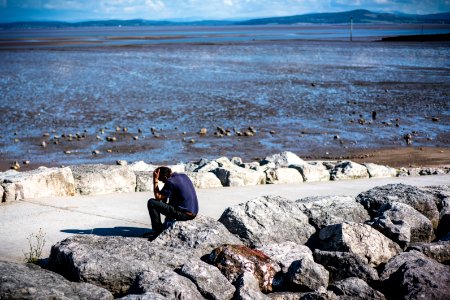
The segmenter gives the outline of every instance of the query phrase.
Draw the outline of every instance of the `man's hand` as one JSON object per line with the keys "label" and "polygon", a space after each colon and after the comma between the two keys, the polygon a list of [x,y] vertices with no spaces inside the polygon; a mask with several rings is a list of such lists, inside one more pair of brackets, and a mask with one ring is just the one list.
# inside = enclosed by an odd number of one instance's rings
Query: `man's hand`
{"label": "man's hand", "polygon": [[161,170],[158,169],[154,170],[153,175],[153,181],[154,185],[157,185],[159,181],[159,177],[160,171]]}
{"label": "man's hand", "polygon": [[166,197],[165,197],[160,193],[159,186],[158,188],[160,170],[158,169],[156,169],[153,173],[153,188],[155,199],[159,201],[163,201],[166,202]]}

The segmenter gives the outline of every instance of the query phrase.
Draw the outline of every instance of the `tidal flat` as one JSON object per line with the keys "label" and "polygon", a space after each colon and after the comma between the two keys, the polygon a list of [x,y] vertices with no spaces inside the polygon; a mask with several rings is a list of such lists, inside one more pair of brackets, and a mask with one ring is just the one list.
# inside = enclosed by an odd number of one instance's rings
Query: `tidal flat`
{"label": "tidal flat", "polygon": [[0,159],[3,168],[11,162],[29,160],[32,164],[63,165],[86,163],[114,163],[118,159],[132,161],[142,160],[157,164],[182,162],[221,156],[237,156],[247,160],[261,158],[276,152],[291,151],[305,158],[339,158],[354,153],[378,149],[416,147],[449,149],[450,140],[450,44],[446,42],[429,43],[411,42],[385,43],[362,37],[350,42],[343,37],[326,39],[262,39],[230,40],[231,32],[224,39],[217,41],[156,43],[146,44],[128,44],[118,37],[119,45],[75,45],[72,36],[69,44],[59,45],[15,47],[0,47],[0,110],[1,114]]}

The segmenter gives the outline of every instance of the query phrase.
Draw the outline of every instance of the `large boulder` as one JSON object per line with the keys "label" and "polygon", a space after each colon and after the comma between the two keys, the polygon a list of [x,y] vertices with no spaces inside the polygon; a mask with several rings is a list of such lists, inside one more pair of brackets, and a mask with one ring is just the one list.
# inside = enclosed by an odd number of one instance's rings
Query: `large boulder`
{"label": "large boulder", "polygon": [[153,172],[158,166],[150,164],[148,164],[143,161],[136,161],[129,165],[130,169],[135,172],[146,172],[152,174]]}
{"label": "large boulder", "polygon": [[281,243],[287,241],[291,241],[299,244],[303,244],[307,242],[311,235],[315,234],[315,229],[308,222],[308,218],[299,208],[297,204],[281,197],[273,196],[265,196],[226,209],[220,217],[219,222],[223,223],[230,232],[237,235],[248,245],[261,245],[265,243]]}
{"label": "large boulder", "polygon": [[233,283],[236,283],[240,276],[246,272],[251,273],[258,281],[260,290],[264,292],[269,292],[273,290],[273,283],[275,275],[281,270],[278,264],[272,260],[265,254],[260,251],[252,249],[242,245],[223,245],[213,250],[210,254],[209,258],[210,262],[218,268],[227,279]]}
{"label": "large boulder", "polygon": [[75,185],[76,193],[82,195],[91,195],[126,192],[134,192],[136,188],[136,176],[132,170],[128,166],[112,165],[105,165],[99,164],[97,165],[83,165],[71,166],[72,171],[75,181]]}
{"label": "large boulder", "polygon": [[314,252],[314,260],[325,267],[330,273],[330,282],[338,281],[352,277],[357,277],[369,283],[373,283],[379,280],[377,270],[368,265],[364,260],[354,253],[348,252],[327,251],[323,251],[316,249]]}
{"label": "large boulder", "polygon": [[113,299],[113,295],[108,290],[88,283],[77,283],[71,282],[60,275],[41,268],[36,265],[30,264],[22,264],[0,261],[0,299],[102,299],[106,300]]}
{"label": "large boulder", "polygon": [[184,250],[156,245],[146,239],[117,237],[110,236],[106,237],[91,235],[74,235],[52,246],[49,261],[49,267],[72,281],[81,282],[88,282],[107,289],[116,296],[125,295],[138,274],[144,271],[154,270],[158,271],[180,267],[196,255],[185,249]]}
{"label": "large boulder", "polygon": [[169,228],[163,231],[152,243],[157,246],[177,248],[182,250],[186,249],[190,251],[194,251],[200,255],[208,254],[215,248],[223,244],[242,244],[242,242],[235,236],[227,230],[223,224],[210,217],[199,215],[194,220],[186,221],[177,221]]}
{"label": "large boulder", "polygon": [[370,177],[373,178],[395,177],[397,176],[397,169],[393,168],[387,166],[379,165],[372,163],[364,163],[363,165],[366,167]]}
{"label": "large boulder", "polygon": [[170,299],[160,294],[159,294],[152,292],[147,292],[149,293],[139,294],[130,294],[120,298],[116,298],[116,299],[125,300],[170,300]]}
{"label": "large boulder", "polygon": [[346,221],[358,223],[362,223],[369,220],[369,215],[362,205],[356,202],[354,198],[349,196],[321,196],[319,197],[309,197],[300,199],[296,201],[301,211],[302,211],[309,217],[309,223],[313,225],[317,231],[329,225],[342,223]]}
{"label": "large boulder", "polygon": [[290,168],[294,168],[300,172],[305,182],[330,181],[330,172],[322,162],[310,162],[306,163],[297,165],[290,165]]}
{"label": "large boulder", "polygon": [[322,250],[330,251],[349,252],[356,254],[366,263],[374,267],[386,262],[392,257],[400,252],[400,247],[382,234],[368,225],[355,223],[345,222],[345,223],[327,226],[319,232],[320,248]]}
{"label": "large boulder", "polygon": [[376,217],[381,207],[386,203],[399,202],[407,204],[414,208],[428,218],[432,222],[433,228],[437,228],[439,220],[439,212],[436,205],[434,197],[432,193],[428,193],[416,187],[402,184],[391,184],[383,186],[377,187],[361,193],[357,196],[356,200],[364,206],[372,217]]}
{"label": "large boulder", "polygon": [[417,243],[408,247],[406,251],[417,251],[422,253],[428,257],[433,259],[443,264],[450,265],[450,241],[437,241],[439,242],[427,243]]}
{"label": "large boulder", "polygon": [[276,168],[274,169],[269,169],[265,171],[266,175],[266,183],[273,184],[290,184],[301,183],[303,182],[303,178],[301,174],[296,170],[291,168]]}
{"label": "large boulder", "polygon": [[153,172],[143,171],[133,171],[136,175],[136,187],[135,191],[138,192],[153,192]]}
{"label": "large boulder", "polygon": [[371,288],[367,283],[360,279],[355,277],[351,277],[334,283],[334,284],[330,285],[329,290],[342,299],[361,300],[373,299],[374,300],[385,300],[386,298],[382,293],[378,291]]}
{"label": "large boulder", "polygon": [[74,178],[70,169],[68,168],[53,168],[39,167],[39,168],[31,171],[23,172],[18,172],[14,170],[10,170],[6,172],[0,173],[0,184],[2,187],[3,192],[1,194],[2,198],[2,202],[7,202],[24,199],[48,197],[67,196],[71,196],[75,195],[75,185]]}
{"label": "large boulder", "polygon": [[240,167],[233,165],[227,168],[220,167],[210,171],[215,174],[220,181],[223,186],[250,186],[262,184],[265,184],[266,178],[265,173],[263,172],[253,170]]}
{"label": "large boulder", "polygon": [[430,220],[409,205],[398,202],[384,204],[378,211],[379,213],[377,217],[367,223],[398,244],[403,248],[408,247],[409,243],[422,242],[431,242],[434,238],[433,228]]}
{"label": "large boulder", "polygon": [[295,154],[291,152],[287,151],[285,151],[280,153],[271,155],[266,157],[262,162],[261,160],[261,165],[267,164],[270,163],[274,163],[276,168],[288,167],[291,165],[300,165],[305,164],[305,161],[303,160]]}
{"label": "large boulder", "polygon": [[443,185],[439,186],[431,186],[420,188],[428,193],[432,193],[434,195],[436,204],[439,212],[439,224],[436,231],[436,237],[440,238],[450,234],[450,185]]}
{"label": "large boulder", "polygon": [[293,262],[290,266],[287,273],[287,283],[290,287],[292,289],[299,291],[313,291],[318,290],[321,288],[327,288],[329,281],[329,272],[321,265],[314,262],[314,260],[308,257],[303,257]]}
{"label": "large boulder", "polygon": [[219,270],[219,269],[200,260],[194,260],[184,264],[180,271],[180,274],[190,279],[197,287],[197,288],[205,298],[213,300],[227,300],[232,299],[236,289],[225,277]]}
{"label": "large boulder", "polygon": [[369,174],[366,167],[364,166],[351,161],[345,161],[338,163],[330,173],[331,175],[331,180],[341,180],[354,179],[369,178]]}
{"label": "large boulder", "polygon": [[383,281],[384,294],[389,298],[396,299],[450,299],[450,267],[439,263],[434,260],[427,257],[421,253],[414,251],[402,253],[390,260],[386,265],[380,276]]}
{"label": "large boulder", "polygon": [[245,272],[239,276],[235,283],[237,288],[236,295],[234,298],[236,300],[267,300],[271,299],[260,291],[258,279],[250,272]]}
{"label": "large boulder", "polygon": [[193,184],[196,188],[215,188],[222,187],[222,184],[220,180],[213,173],[209,172],[186,172],[186,174],[191,180]]}
{"label": "large boulder", "polygon": [[197,299],[204,299],[192,281],[185,277],[178,274],[171,270],[165,270],[161,272],[151,270],[149,271],[144,271],[138,275],[130,291],[134,294],[139,294],[152,293],[159,294],[169,299],[180,299],[184,300]]}

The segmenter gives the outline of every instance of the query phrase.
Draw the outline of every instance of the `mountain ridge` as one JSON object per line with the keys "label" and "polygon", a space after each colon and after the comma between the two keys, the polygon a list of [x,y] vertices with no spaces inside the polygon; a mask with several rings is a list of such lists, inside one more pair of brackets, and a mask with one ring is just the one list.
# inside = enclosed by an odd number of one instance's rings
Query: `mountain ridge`
{"label": "mountain ridge", "polygon": [[438,24],[450,24],[450,12],[424,15],[417,15],[397,13],[386,13],[374,12],[367,10],[360,9],[350,11],[322,13],[314,13],[298,15],[251,19],[242,21],[222,20],[171,21],[167,20],[148,20],[142,19],[120,20],[98,20],[75,22],[53,21],[28,21],[20,22],[0,23],[0,28],[6,29],[21,28],[55,28],[78,27],[91,27],[95,26],[99,27],[142,26],[216,26],[239,25],[270,25],[274,24],[285,25],[289,25],[302,23],[319,24],[336,24],[349,23],[351,18],[354,23],[378,24],[403,23],[423,24],[425,23]]}

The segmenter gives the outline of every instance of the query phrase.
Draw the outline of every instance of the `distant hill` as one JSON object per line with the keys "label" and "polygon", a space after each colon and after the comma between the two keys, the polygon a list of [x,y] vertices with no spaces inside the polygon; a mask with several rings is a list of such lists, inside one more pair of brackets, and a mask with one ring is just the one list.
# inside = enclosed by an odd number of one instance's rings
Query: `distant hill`
{"label": "distant hill", "polygon": [[355,23],[431,23],[450,24],[450,13],[445,13],[425,15],[414,15],[372,12],[367,10],[354,10],[352,11],[333,13],[319,13],[279,17],[255,19],[239,22],[240,25],[256,25],[279,24],[313,23],[318,24],[329,24],[348,23],[351,17]]}
{"label": "distant hill", "polygon": [[215,26],[238,25],[257,25],[280,24],[312,23],[317,24],[331,24],[348,23],[352,17],[354,23],[423,23],[450,24],[450,12],[446,13],[423,15],[416,15],[396,13],[379,13],[366,10],[354,10],[352,11],[333,13],[319,13],[267,18],[253,19],[242,21],[226,21],[214,20],[192,21],[156,21],[139,19],[129,20],[106,20],[75,22],[53,22],[49,21],[39,22],[24,22],[4,23],[0,24],[0,28],[6,29],[15,28],[53,28],[76,27],[109,26],[113,27],[122,26]]}

